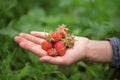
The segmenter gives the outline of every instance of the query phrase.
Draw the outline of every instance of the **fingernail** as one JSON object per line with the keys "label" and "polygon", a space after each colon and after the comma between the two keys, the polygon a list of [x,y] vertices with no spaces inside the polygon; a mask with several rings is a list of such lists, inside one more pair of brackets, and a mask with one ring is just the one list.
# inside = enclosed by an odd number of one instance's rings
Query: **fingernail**
{"label": "fingernail", "polygon": [[20,42],[20,37],[18,36],[17,35],[14,39],[15,42]]}
{"label": "fingernail", "polygon": [[25,33],[21,33],[19,34],[20,36],[24,34]]}
{"label": "fingernail", "polygon": [[31,31],[30,34],[34,34],[35,31]]}
{"label": "fingernail", "polygon": [[40,58],[40,62],[44,62],[44,59]]}

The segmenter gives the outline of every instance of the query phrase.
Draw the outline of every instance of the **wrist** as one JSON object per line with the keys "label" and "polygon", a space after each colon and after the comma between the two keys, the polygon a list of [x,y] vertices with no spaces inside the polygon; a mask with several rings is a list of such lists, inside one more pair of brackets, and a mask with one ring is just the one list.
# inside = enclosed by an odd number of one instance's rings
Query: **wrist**
{"label": "wrist", "polygon": [[91,61],[102,62],[111,62],[112,58],[112,47],[109,41],[99,41],[93,40],[89,40],[89,42],[87,46],[86,59]]}

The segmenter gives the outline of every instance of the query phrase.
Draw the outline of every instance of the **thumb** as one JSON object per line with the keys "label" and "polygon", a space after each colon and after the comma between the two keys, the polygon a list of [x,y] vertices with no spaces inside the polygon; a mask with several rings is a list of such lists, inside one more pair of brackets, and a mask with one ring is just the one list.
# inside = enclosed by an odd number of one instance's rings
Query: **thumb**
{"label": "thumb", "polygon": [[48,63],[60,65],[65,64],[65,60],[61,57],[59,56],[55,57],[47,56],[43,56],[40,58],[40,62],[47,62]]}

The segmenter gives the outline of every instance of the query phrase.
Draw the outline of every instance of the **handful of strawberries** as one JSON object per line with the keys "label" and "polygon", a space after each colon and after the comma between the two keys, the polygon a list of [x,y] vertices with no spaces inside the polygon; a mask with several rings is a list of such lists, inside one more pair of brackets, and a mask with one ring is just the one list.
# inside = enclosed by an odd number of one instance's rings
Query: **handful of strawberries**
{"label": "handful of strawberries", "polygon": [[53,32],[48,34],[47,37],[47,39],[42,42],[41,44],[42,50],[43,48],[46,52],[47,50],[48,55],[51,56],[63,56],[68,48],[72,48],[72,47],[74,44],[74,36],[70,34],[69,33],[68,28],[65,27],[65,25],[61,25],[57,27],[59,28],[55,29],[57,30]]}

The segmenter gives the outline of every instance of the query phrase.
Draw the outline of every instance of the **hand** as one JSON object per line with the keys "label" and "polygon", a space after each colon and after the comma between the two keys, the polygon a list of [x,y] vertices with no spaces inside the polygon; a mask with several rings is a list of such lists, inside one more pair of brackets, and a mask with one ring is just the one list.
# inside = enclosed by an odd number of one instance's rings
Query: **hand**
{"label": "hand", "polygon": [[70,65],[80,60],[82,60],[86,58],[86,52],[88,42],[89,44],[89,39],[82,37],[75,37],[75,42],[73,47],[69,49],[68,48],[64,56],[60,56],[54,57],[48,56],[46,51],[41,48],[41,44],[44,39],[46,39],[46,34],[44,32],[40,32],[32,31],[30,34],[22,33],[19,35],[15,37],[15,41],[23,48],[28,50],[32,52],[40,57],[40,61],[43,62],[47,62],[52,64],[65,65]]}

